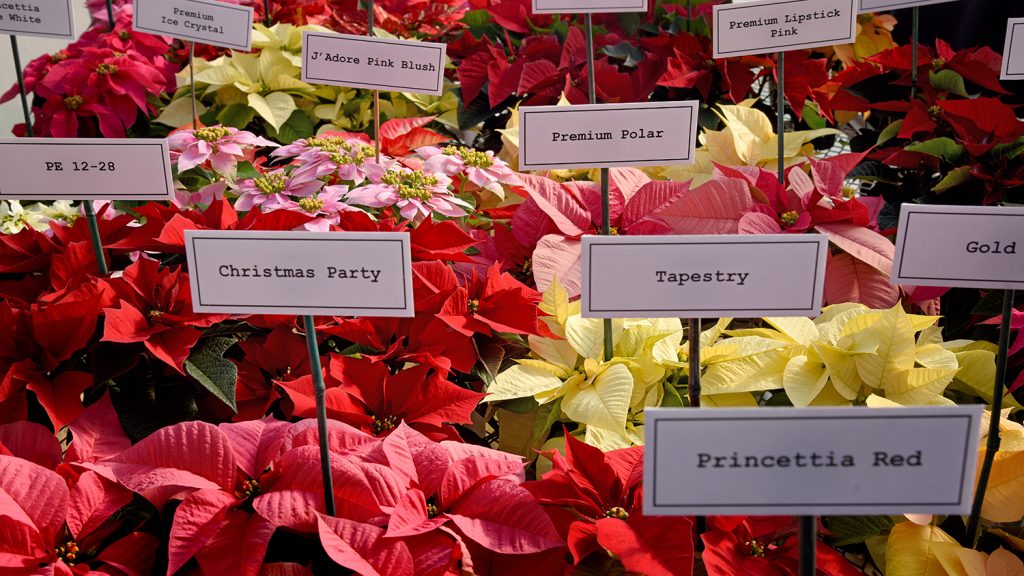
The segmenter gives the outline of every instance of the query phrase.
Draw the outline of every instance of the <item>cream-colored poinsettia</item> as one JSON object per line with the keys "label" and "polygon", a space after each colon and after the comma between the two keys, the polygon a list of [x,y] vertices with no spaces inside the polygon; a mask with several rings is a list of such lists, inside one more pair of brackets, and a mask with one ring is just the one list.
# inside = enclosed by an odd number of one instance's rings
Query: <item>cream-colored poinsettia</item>
{"label": "cream-colored poinsettia", "polygon": [[702,388],[707,395],[760,393],[783,389],[794,406],[826,406],[860,404],[873,394],[903,405],[940,405],[953,404],[943,394],[951,384],[983,397],[983,383],[994,365],[994,355],[984,347],[968,342],[944,343],[934,317],[907,314],[899,304],[888,310],[872,310],[858,304],[844,304],[825,309],[819,319],[795,318],[765,318],[771,328],[728,331],[729,337],[709,347],[703,359],[706,371],[702,379]]}
{"label": "cream-colored poinsettia", "polygon": [[586,425],[586,441],[605,449],[638,443],[642,435],[636,427],[638,415],[644,407],[660,405],[664,394],[663,383],[670,372],[678,368],[682,327],[678,319],[617,320],[612,323],[613,358],[604,359],[604,324],[602,320],[580,317],[580,302],[570,302],[566,290],[556,280],[545,294],[540,307],[548,316],[543,318],[557,338],[529,337],[531,355],[499,374],[488,390],[488,403],[531,397],[541,405],[556,402],[564,418]]}
{"label": "cream-colored poinsettia", "polygon": [[[721,131],[708,130],[701,135],[701,147],[696,151],[695,163],[684,166],[660,167],[649,170],[653,177],[678,181],[691,181],[696,187],[710,180],[715,164],[730,166],[755,166],[774,169],[777,164],[779,142],[772,122],[765,113],[752,107],[756,100],[748,100],[737,105],[719,105],[718,112],[725,126]],[[786,166],[803,163],[814,151],[808,142],[823,136],[841,134],[838,130],[827,128],[815,130],[787,132],[784,137]]]}

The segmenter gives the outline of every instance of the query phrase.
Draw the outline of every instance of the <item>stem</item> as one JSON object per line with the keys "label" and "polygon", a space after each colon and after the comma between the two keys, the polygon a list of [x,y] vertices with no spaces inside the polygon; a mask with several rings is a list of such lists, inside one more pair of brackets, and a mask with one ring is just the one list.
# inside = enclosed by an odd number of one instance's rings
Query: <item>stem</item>
{"label": "stem", "polygon": [[10,37],[12,52],[24,117],[26,124],[26,134],[30,137],[34,136],[34,132],[23,73],[20,58],[19,49],[16,36],[12,34]]}
{"label": "stem", "polygon": [[969,519],[963,544],[964,548],[975,548],[980,534],[980,526],[981,512],[995,456],[999,450],[1001,443],[999,426],[1001,419],[1010,337],[1010,331],[1015,295],[1014,290],[1005,290],[1004,295],[996,370],[986,450],[981,469]]}
{"label": "stem", "polygon": [[113,12],[112,0],[106,0],[106,8],[109,25],[111,32],[115,27],[115,21],[114,17]]}
{"label": "stem", "polygon": [[313,377],[317,414],[318,433],[326,513],[331,516],[335,516],[335,507],[329,446],[325,398],[326,391],[323,377],[314,319],[312,316],[304,316],[303,319],[310,362],[311,373]]}
{"label": "stem", "polygon": [[97,260],[97,264],[100,275],[105,276],[110,272],[104,254],[102,240],[94,208],[91,200],[85,200],[83,205],[89,228],[92,247]]}

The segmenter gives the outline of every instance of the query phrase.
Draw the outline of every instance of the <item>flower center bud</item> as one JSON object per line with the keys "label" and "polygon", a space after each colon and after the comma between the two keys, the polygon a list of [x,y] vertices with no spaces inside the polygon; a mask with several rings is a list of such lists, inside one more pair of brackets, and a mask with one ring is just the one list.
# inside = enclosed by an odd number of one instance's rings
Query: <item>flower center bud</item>
{"label": "flower center bud", "polygon": [[116,64],[101,63],[95,69],[96,73],[103,75],[111,75],[116,73],[120,70]]}
{"label": "flower center bud", "polygon": [[226,127],[207,127],[194,130],[194,134],[197,139],[209,142],[215,142],[229,135],[231,133]]}
{"label": "flower center bud", "polygon": [[785,225],[789,226],[793,226],[798,221],[799,217],[798,212],[794,211],[790,211],[781,215],[780,218]]}
{"label": "flower center bud", "polygon": [[308,198],[303,198],[298,201],[299,206],[305,211],[314,214],[323,209],[325,205],[325,201],[321,199],[313,197],[306,197]]}
{"label": "flower center bud", "polygon": [[474,314],[478,313],[480,307],[480,303],[478,299],[469,300],[467,307],[470,314]]}
{"label": "flower center bud", "polygon": [[940,71],[947,63],[947,59],[939,57],[932,61],[932,66],[935,71]]}
{"label": "flower center bud", "polygon": [[265,195],[269,195],[282,192],[286,189],[287,179],[283,173],[269,173],[255,179],[254,182],[258,189]]}
{"label": "flower center bud", "polygon": [[70,567],[74,567],[78,556],[80,554],[80,550],[77,544],[69,538],[64,544],[57,546],[55,551],[58,558]]}
{"label": "flower center bud", "polygon": [[131,37],[130,33],[126,30],[121,30],[123,31],[118,32],[118,36],[122,41],[126,41],[130,39]]}
{"label": "flower center bud", "polygon": [[746,545],[750,547],[752,556],[761,557],[765,557],[765,551],[763,547],[759,545],[756,540],[752,540],[745,543]]}
{"label": "flower center bud", "polygon": [[628,520],[629,516],[628,512],[624,509],[620,507],[613,507],[604,513],[607,518],[616,518],[622,520]]}
{"label": "flower center bud", "polygon": [[261,494],[261,488],[258,480],[245,479],[235,490],[234,495],[239,499],[244,500],[248,500]]}
{"label": "flower center bud", "polygon": [[398,421],[396,417],[392,416],[382,417],[374,416],[373,420],[372,429],[375,435],[380,435],[384,433],[389,432],[397,427]]}
{"label": "flower center bud", "polygon": [[407,200],[414,200],[426,201],[430,200],[434,194],[429,188],[438,185],[437,177],[419,172],[411,171],[405,172],[393,170],[389,170],[382,176],[382,182],[395,188],[400,198]]}
{"label": "flower center bud", "polygon": [[928,108],[928,114],[932,120],[938,120],[942,116],[943,112],[942,106],[934,105]]}
{"label": "flower center bud", "polygon": [[68,55],[62,51],[60,52],[54,53],[51,57],[54,62],[60,62],[66,60],[68,57]]}
{"label": "flower center bud", "polygon": [[341,137],[314,137],[306,140],[307,147],[316,148],[329,152],[338,152],[348,147],[348,146]]}
{"label": "flower center bud", "polygon": [[426,508],[428,516],[431,519],[439,515],[440,512],[435,503],[433,498],[428,498],[426,501]]}
{"label": "flower center bud", "polygon": [[486,153],[463,146],[458,147],[452,146],[448,146],[441,151],[447,156],[456,156],[460,157],[465,165],[469,167],[482,168],[489,168],[493,166],[493,159]]}
{"label": "flower center bud", "polygon": [[84,102],[84,98],[79,95],[74,95],[65,98],[64,101],[66,107],[71,110],[75,110],[79,108]]}

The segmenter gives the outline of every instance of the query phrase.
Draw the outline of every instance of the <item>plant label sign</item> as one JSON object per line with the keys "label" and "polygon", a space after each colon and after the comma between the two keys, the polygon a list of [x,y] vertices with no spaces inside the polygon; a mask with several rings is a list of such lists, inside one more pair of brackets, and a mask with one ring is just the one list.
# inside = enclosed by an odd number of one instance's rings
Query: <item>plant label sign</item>
{"label": "plant label sign", "polygon": [[133,138],[129,139],[87,138],[60,139],[56,138],[0,138],[0,171],[5,177],[0,181],[0,199],[37,200],[146,200],[159,201],[171,200],[173,194],[173,185],[168,144],[166,140]]}
{"label": "plant label sign", "polygon": [[534,14],[588,13],[612,13],[635,12],[646,12],[648,8],[648,0],[532,0],[532,10]]}
{"label": "plant label sign", "polygon": [[582,238],[582,315],[589,318],[710,317],[812,316],[819,315],[823,298],[825,264],[828,242],[824,235],[707,236],[634,236],[630,237],[586,236]]}
{"label": "plant label sign", "polygon": [[891,408],[793,408],[700,410],[647,408],[645,419],[644,515],[896,515],[908,513],[969,514],[977,464],[982,405],[975,406]]}
{"label": "plant label sign", "polygon": [[280,232],[245,231],[192,231],[184,233],[190,273],[193,310],[200,313],[273,314],[343,316],[412,317],[414,313],[412,283],[410,237],[408,233]]}
{"label": "plant label sign", "polygon": [[902,9],[934,4],[945,3],[956,1],[957,0],[860,0],[860,13],[871,12],[875,12]]}
{"label": "plant label sign", "polygon": [[1024,289],[1024,208],[993,207],[933,206],[904,204],[901,209],[895,256],[891,278],[892,283],[909,285],[993,289]]}
{"label": "plant label sign", "polygon": [[314,84],[326,84],[386,91],[419,93],[437,95],[442,95],[446,54],[446,44],[307,31],[303,33],[303,62],[301,80]]}
{"label": "plant label sign", "polygon": [[18,0],[11,2],[0,2],[0,34],[54,38],[74,39],[76,38],[71,0]]}
{"label": "plant label sign", "polygon": [[658,166],[688,164],[694,162],[699,105],[697,101],[557,106],[525,106],[519,108],[519,170],[622,167],[631,166]]}
{"label": "plant label sign", "polygon": [[153,34],[169,36],[190,41],[242,51],[250,51],[252,44],[252,28],[254,9],[250,6],[243,6],[210,0],[134,0],[133,29]]}
{"label": "plant label sign", "polygon": [[759,0],[714,6],[713,31],[713,55],[714,59],[755,54],[793,50],[852,43],[856,41],[858,0]]}
{"label": "plant label sign", "polygon": [[1024,18],[1008,19],[1008,24],[1001,77],[1002,80],[1024,80]]}

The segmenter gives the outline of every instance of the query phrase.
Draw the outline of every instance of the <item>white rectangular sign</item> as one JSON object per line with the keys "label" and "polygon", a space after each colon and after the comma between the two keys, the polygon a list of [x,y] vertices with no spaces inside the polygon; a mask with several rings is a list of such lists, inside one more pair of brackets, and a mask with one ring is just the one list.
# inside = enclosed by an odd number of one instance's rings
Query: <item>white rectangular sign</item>
{"label": "white rectangular sign", "polygon": [[823,296],[824,274],[828,242],[824,234],[801,235],[693,236],[635,236],[629,237],[583,236],[582,241],[582,316],[591,318],[699,317],[817,316],[820,312]]}
{"label": "white rectangular sign", "polygon": [[713,58],[721,58],[853,43],[856,39],[858,7],[857,0],[761,0],[755,1],[714,6]]}
{"label": "white rectangular sign", "polygon": [[862,407],[825,408],[695,409],[647,409],[645,419],[644,515],[896,515],[908,513],[969,514],[974,486],[982,405],[870,409]]}
{"label": "white rectangular sign", "polygon": [[860,13],[894,10],[943,3],[949,3],[957,0],[860,0]]}
{"label": "white rectangular sign", "polygon": [[252,41],[253,7],[208,0],[134,0],[133,29],[159,35],[164,35],[200,43],[243,51],[251,51]]}
{"label": "white rectangular sign", "polygon": [[1002,80],[1024,80],[1024,18],[1009,19],[1008,22],[1001,77]]}
{"label": "white rectangular sign", "polygon": [[72,39],[76,38],[71,0],[19,0],[10,2],[0,2],[0,34]]}
{"label": "white rectangular sign", "polygon": [[901,209],[893,270],[890,280],[895,284],[942,287],[1024,289],[1024,208],[991,207],[937,206],[904,204]]}
{"label": "white rectangular sign", "polygon": [[560,106],[524,106],[519,108],[519,169],[523,170],[676,165],[693,163],[696,143],[699,103],[695,101],[662,102]]}
{"label": "white rectangular sign", "polygon": [[442,95],[446,52],[446,44],[305,31],[303,35],[303,62],[301,78],[304,82],[315,84],[326,84],[388,91],[422,93],[436,95]]}
{"label": "white rectangular sign", "polygon": [[532,10],[534,14],[607,13],[640,12],[646,12],[648,8],[648,0],[532,0]]}
{"label": "white rectangular sign", "polygon": [[200,313],[270,314],[393,317],[413,317],[414,313],[411,268],[410,238],[409,233],[285,232],[231,231],[186,231],[185,240],[190,273],[193,310]]}
{"label": "white rectangular sign", "polygon": [[162,139],[20,138],[0,138],[0,199],[39,200],[65,199],[70,200],[169,200],[173,195],[173,185],[167,140]]}

